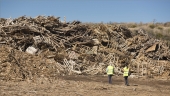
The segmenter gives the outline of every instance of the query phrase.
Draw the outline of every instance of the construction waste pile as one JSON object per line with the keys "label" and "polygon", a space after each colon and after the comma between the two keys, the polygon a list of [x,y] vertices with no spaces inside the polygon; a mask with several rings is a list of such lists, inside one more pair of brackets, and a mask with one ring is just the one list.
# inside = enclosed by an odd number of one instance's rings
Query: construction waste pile
{"label": "construction waste pile", "polygon": [[103,75],[106,73],[106,68],[109,64],[113,64],[115,68],[115,75],[121,75],[124,64],[129,64],[132,72],[132,76],[136,77],[140,77],[142,76],[154,78],[158,77],[165,78],[170,78],[170,49],[166,42],[156,39],[150,38],[144,30],[140,29],[133,33],[127,28],[123,26],[119,25],[103,24],[84,24],[78,21],[68,22],[61,22],[59,17],[49,16],[39,16],[34,18],[23,16],[15,19],[8,19],[0,18],[0,80],[25,80],[27,79],[32,80],[38,77],[44,76],[48,78],[53,78],[59,75]]}

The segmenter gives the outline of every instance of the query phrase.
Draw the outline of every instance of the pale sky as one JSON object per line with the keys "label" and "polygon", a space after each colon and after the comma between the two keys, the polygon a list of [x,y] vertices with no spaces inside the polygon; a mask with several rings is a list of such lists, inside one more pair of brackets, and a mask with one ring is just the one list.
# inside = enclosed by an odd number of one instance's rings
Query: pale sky
{"label": "pale sky", "polygon": [[0,18],[17,18],[25,15],[28,16],[35,17],[40,15],[47,16],[52,16],[61,17],[63,20],[65,15],[67,21],[71,21],[78,20],[82,22],[107,22],[105,23],[112,22],[151,22],[156,19],[156,22],[170,22],[170,0],[0,0]]}

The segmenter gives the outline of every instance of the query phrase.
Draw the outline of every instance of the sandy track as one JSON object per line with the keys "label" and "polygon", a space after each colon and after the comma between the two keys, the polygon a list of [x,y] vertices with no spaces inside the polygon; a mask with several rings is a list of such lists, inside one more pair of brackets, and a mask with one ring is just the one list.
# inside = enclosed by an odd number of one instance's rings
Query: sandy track
{"label": "sandy track", "polygon": [[55,80],[51,79],[52,80],[48,80],[47,78],[42,77],[37,79],[33,81],[26,80],[26,81],[0,81],[0,96],[104,96],[108,95],[113,96],[126,96],[124,95],[133,96],[169,96],[170,92],[170,80],[161,80],[145,79],[129,78],[130,86],[125,86],[123,80],[122,76],[116,77],[118,76],[113,76],[113,84],[108,84],[107,80],[107,76],[60,76],[55,78]]}

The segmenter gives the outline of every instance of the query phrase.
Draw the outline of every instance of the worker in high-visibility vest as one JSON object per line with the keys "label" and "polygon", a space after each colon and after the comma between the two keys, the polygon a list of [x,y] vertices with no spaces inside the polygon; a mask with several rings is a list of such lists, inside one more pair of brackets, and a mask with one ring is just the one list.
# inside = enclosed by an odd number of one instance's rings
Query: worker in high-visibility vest
{"label": "worker in high-visibility vest", "polygon": [[106,72],[107,72],[109,84],[113,83],[112,82],[112,77],[114,73],[114,67],[110,64],[111,65],[107,66]]}
{"label": "worker in high-visibility vest", "polygon": [[126,64],[124,68],[123,69],[123,73],[124,71],[123,76],[125,81],[125,85],[129,86],[128,79],[129,73],[130,71],[127,64]]}

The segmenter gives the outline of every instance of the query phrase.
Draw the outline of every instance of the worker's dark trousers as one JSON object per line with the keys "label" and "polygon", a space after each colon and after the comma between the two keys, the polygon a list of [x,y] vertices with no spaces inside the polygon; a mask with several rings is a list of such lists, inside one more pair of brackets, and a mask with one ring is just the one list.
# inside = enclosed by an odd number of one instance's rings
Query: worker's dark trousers
{"label": "worker's dark trousers", "polygon": [[113,83],[112,82],[112,75],[108,75],[109,84]]}
{"label": "worker's dark trousers", "polygon": [[128,76],[124,76],[125,84],[125,85],[129,85],[128,80]]}

